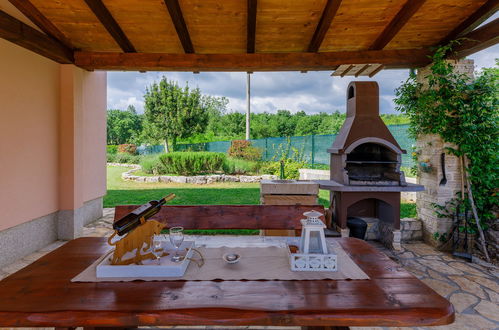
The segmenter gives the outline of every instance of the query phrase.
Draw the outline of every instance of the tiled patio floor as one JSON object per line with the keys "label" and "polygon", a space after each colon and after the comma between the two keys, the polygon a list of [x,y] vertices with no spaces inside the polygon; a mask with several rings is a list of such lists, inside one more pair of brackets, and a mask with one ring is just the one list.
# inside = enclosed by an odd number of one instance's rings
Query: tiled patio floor
{"label": "tiled patio floor", "polygon": [[[378,243],[372,242],[374,246],[381,250],[394,260],[437,292],[452,302],[456,311],[456,321],[451,325],[447,326],[424,328],[428,329],[499,329],[499,268],[488,268],[477,264],[465,262],[450,255],[436,250],[430,246],[423,243],[403,244],[403,251],[397,252],[388,250]],[[26,266],[40,257],[62,245],[64,241],[58,241],[0,270],[0,279]],[[103,218],[87,226],[84,230],[84,236],[107,236],[112,233],[111,226],[114,214],[114,209],[105,209]],[[398,328],[365,328],[354,327],[350,329],[400,329]]]}

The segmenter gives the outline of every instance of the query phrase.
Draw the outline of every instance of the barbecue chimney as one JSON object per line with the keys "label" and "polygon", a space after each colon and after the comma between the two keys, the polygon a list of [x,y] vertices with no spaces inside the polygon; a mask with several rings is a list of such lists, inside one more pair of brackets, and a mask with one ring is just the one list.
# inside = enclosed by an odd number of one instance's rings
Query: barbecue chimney
{"label": "barbecue chimney", "polygon": [[404,174],[400,171],[401,155],[406,152],[401,148],[379,116],[379,88],[376,82],[355,81],[349,84],[347,90],[347,117],[339,133],[328,152],[331,153],[331,179],[346,185],[375,185],[380,186],[406,185]]}

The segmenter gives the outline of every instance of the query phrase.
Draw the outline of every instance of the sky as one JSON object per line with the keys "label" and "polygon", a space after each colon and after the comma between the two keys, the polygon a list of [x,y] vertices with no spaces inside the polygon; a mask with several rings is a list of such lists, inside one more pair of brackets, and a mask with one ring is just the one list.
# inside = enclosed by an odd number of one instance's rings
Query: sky
{"label": "sky", "polygon": [[[372,78],[364,77],[331,77],[331,71],[311,71],[307,73],[293,72],[256,72],[251,75],[251,111],[255,113],[268,112],[273,113],[280,109],[286,109],[292,112],[303,111],[309,114],[324,112],[331,113],[335,111],[345,112],[346,106],[346,88],[351,80],[373,80],[378,82],[380,89],[380,112],[388,114],[397,113],[393,100],[396,88],[407,79],[409,74],[409,70],[383,70]],[[189,72],[108,72],[108,99],[107,103],[108,109],[126,109],[129,105],[133,105],[139,113],[143,113],[144,102],[143,97],[147,86],[159,81],[163,76],[170,80],[176,81],[183,87],[187,82],[191,88],[199,87],[202,93],[214,96],[225,96],[229,99],[228,111],[246,112],[246,72],[203,72],[196,74]],[[479,70],[484,67],[495,67],[495,59],[499,58],[499,44],[467,57],[475,61],[475,69]]]}

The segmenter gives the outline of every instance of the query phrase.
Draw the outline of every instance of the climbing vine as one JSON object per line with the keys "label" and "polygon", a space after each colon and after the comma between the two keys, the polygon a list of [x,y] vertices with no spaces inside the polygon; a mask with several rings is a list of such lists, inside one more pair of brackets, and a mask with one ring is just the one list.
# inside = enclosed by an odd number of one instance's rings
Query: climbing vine
{"label": "climbing vine", "polygon": [[410,132],[416,137],[421,134],[438,134],[444,141],[454,144],[456,148],[448,148],[448,152],[466,160],[467,165],[466,170],[473,189],[473,197],[479,218],[485,227],[497,218],[495,206],[499,205],[499,173],[498,168],[499,140],[499,61],[494,68],[484,69],[476,75],[474,80],[463,74],[455,73],[453,61],[448,59],[448,54],[452,54],[452,47],[459,42],[454,42],[437,50],[432,58],[433,62],[424,84],[418,81],[415,74],[411,74],[407,81],[396,90],[396,100],[397,110],[407,115],[410,119]]}

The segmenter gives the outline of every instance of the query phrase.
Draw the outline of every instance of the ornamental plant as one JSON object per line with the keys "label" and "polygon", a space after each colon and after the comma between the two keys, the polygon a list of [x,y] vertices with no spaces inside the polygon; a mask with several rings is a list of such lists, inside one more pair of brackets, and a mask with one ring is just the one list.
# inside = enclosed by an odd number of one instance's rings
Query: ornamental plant
{"label": "ornamental plant", "polygon": [[253,161],[257,161],[262,159],[262,153],[261,149],[251,146],[251,142],[246,140],[233,140],[227,154],[231,157],[243,159]]}
{"label": "ornamental plant", "polygon": [[137,146],[134,144],[120,144],[117,149],[118,153],[127,153],[133,155],[135,155],[137,152]]}
{"label": "ornamental plant", "polygon": [[433,57],[433,62],[425,84],[417,81],[415,74],[411,74],[407,81],[397,89],[395,102],[398,110],[410,118],[410,132],[415,137],[421,134],[438,134],[444,141],[454,144],[455,148],[448,148],[447,152],[463,158],[467,164],[466,170],[472,188],[473,198],[479,218],[485,228],[495,219],[494,209],[499,203],[497,188],[499,184],[498,179],[499,131],[498,127],[499,85],[499,69],[497,63],[495,68],[484,69],[476,75],[475,81],[465,75],[455,72],[453,60],[448,60],[448,55],[452,53],[452,46],[459,42],[455,41],[448,45],[437,49]]}
{"label": "ornamental plant", "polygon": [[222,173],[227,160],[225,153],[211,152],[171,152],[169,153],[160,155],[159,158],[163,165],[164,171],[167,173],[185,175],[212,174],[213,173]]}

